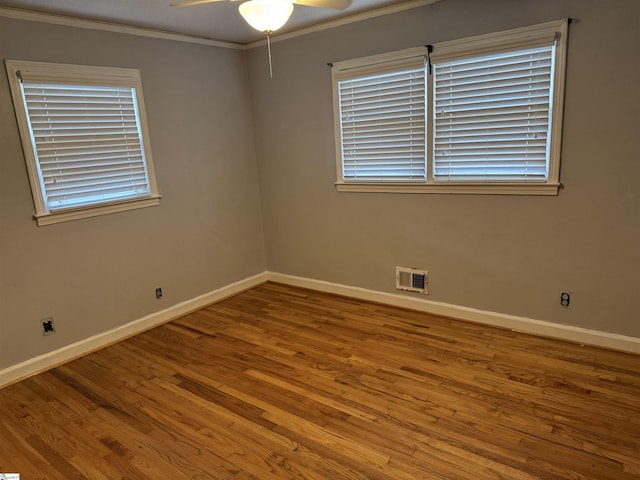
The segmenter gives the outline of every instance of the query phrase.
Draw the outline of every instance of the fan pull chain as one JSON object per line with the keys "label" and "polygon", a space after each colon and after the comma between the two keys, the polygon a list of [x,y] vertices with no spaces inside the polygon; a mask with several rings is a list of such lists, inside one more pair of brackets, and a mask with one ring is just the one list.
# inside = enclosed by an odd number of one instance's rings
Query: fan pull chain
{"label": "fan pull chain", "polygon": [[267,32],[267,40],[268,50],[269,70],[271,80],[273,78],[272,63],[271,47],[270,42],[270,32]]}

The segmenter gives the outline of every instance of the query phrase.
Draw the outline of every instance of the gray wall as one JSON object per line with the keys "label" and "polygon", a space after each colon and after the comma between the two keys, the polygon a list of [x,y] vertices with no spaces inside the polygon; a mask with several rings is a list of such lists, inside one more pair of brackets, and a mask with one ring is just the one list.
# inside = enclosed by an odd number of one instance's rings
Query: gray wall
{"label": "gray wall", "polygon": [[[319,32],[273,44],[274,80],[269,82],[265,48],[250,50],[249,64],[269,270],[393,293],[395,265],[420,267],[430,270],[431,300],[639,337],[640,273],[640,67],[640,3],[636,0],[445,0],[434,5]],[[336,178],[330,70],[326,63],[565,18],[578,19],[570,26],[561,180],[565,186],[556,197],[424,194],[337,193],[333,184]],[[558,305],[561,291],[574,292],[570,310]]]}
{"label": "gray wall", "polygon": [[[415,266],[430,270],[432,300],[640,337],[639,249],[640,107],[640,2],[633,0],[446,0],[431,6],[273,43],[274,79],[269,81],[266,51],[262,47],[247,52],[0,18],[0,58],[140,68],[161,202],[155,207],[39,228],[32,219],[33,204],[5,72],[0,72],[0,370],[266,270],[394,293],[394,266]],[[571,26],[561,179],[565,186],[557,197],[337,193],[330,74],[326,63],[564,18],[579,19]],[[54,316],[58,332],[49,338],[40,336],[40,319]],[[574,293],[571,309],[559,307],[559,293],[565,289]],[[156,301],[153,289],[162,285],[166,297]]]}
{"label": "gray wall", "polygon": [[[4,65],[0,69],[0,369],[110,329],[265,270],[266,266],[245,51],[225,49],[0,18],[0,58],[139,68],[141,72],[155,168],[162,200],[160,206],[37,228],[32,218],[34,211],[28,179]],[[40,332],[40,319],[53,315],[58,333],[44,338]],[[157,285],[163,288],[164,298],[156,301],[154,292]]]}

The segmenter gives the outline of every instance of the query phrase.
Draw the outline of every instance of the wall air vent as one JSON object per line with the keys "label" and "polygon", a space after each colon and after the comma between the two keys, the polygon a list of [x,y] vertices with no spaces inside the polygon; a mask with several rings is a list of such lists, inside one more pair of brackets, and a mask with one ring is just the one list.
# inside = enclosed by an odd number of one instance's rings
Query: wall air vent
{"label": "wall air vent", "polygon": [[424,294],[428,294],[428,271],[402,267],[396,267],[396,289],[408,291],[417,292]]}

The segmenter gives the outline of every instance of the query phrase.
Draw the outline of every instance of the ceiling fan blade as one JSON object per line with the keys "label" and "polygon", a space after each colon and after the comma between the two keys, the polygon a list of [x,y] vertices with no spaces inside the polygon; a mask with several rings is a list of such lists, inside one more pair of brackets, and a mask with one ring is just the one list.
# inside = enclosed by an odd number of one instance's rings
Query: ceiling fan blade
{"label": "ceiling fan blade", "polygon": [[221,1],[224,1],[222,0],[184,0],[171,4],[171,6],[175,7],[179,7],[196,5]]}
{"label": "ceiling fan blade", "polygon": [[330,9],[343,10],[347,8],[351,5],[352,1],[350,0],[293,0],[292,3],[306,6],[324,8]]}

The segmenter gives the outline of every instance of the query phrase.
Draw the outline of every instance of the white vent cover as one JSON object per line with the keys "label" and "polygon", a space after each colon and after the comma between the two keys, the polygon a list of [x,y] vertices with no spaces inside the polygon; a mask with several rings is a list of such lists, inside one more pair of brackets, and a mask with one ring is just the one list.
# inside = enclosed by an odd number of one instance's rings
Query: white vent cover
{"label": "white vent cover", "polygon": [[424,294],[428,294],[428,271],[402,267],[396,267],[396,289],[417,292]]}

